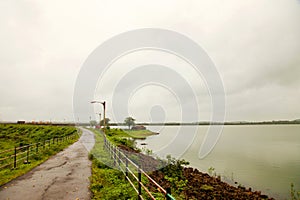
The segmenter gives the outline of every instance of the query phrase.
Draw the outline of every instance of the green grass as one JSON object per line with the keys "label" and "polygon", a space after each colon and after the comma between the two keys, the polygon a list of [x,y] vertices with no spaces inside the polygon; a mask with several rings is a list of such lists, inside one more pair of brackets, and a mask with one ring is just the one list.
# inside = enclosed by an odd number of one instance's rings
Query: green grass
{"label": "green grass", "polygon": [[[107,167],[113,165],[113,161],[111,160],[107,151],[103,149],[104,141],[103,136],[101,136],[99,132],[95,130],[91,130],[95,133],[96,144],[88,157],[92,160],[92,175],[90,178],[91,183],[90,188],[93,194],[93,199],[137,199],[137,195],[131,185],[126,181],[122,172],[118,170]],[[119,133],[122,134],[124,133]]]}
{"label": "green grass", "polygon": [[[110,157],[109,153],[103,148],[104,144],[104,140],[102,135],[97,131],[99,130],[89,129],[95,133],[96,144],[91,152],[89,156],[92,161],[92,175],[90,178],[91,183],[90,188],[93,194],[93,199],[137,199],[137,194],[133,188],[130,184],[125,178],[124,174],[120,171],[108,166],[113,166],[113,161]],[[131,143],[132,139],[126,132],[120,129],[110,129],[106,131],[107,138],[115,145],[125,145],[129,147],[134,147],[133,143]],[[152,193],[156,199],[165,199],[164,195],[157,191],[153,191]],[[142,181],[144,185],[149,185],[149,180],[144,176],[142,176]],[[135,167],[129,165],[130,170],[134,172],[137,177],[137,171]],[[146,195],[144,190],[142,190],[143,195],[145,200],[150,198]],[[137,183],[132,176],[131,178],[134,182],[137,188]],[[137,133],[139,131],[133,131]],[[146,133],[145,131],[142,132]]]}
{"label": "green grass", "polygon": [[131,137],[135,139],[144,139],[149,136],[158,134],[153,132],[152,132],[148,130],[125,130],[126,133]]}
{"label": "green grass", "polygon": [[[2,152],[9,149],[13,149],[15,146],[18,147],[39,142],[43,143],[44,140],[48,140],[55,137],[59,137],[58,138],[72,135],[77,132],[76,128],[67,126],[64,127],[52,126],[32,125],[0,124],[0,151]],[[34,146],[30,151],[29,164],[23,164],[22,162],[18,162],[16,168],[11,168],[14,166],[9,166],[8,168],[4,168],[0,169],[0,185],[2,185],[21,175],[25,174],[33,168],[47,160],[50,156],[54,155],[76,141],[79,135],[75,134],[76,136],[71,139],[62,141],[57,144],[55,140],[54,145],[51,141],[50,149],[48,145],[44,150],[40,145],[38,154],[34,154],[36,150]],[[0,154],[0,158],[10,156],[13,152]],[[0,162],[0,167],[4,164],[5,161]],[[11,159],[6,162],[12,162],[13,160]],[[27,156],[25,154],[21,156]]]}
{"label": "green grass", "polygon": [[106,134],[109,140],[115,145],[124,145],[130,147],[130,148],[138,150],[138,149],[135,148],[135,139],[145,139],[147,136],[156,135],[156,133],[154,133],[148,130],[131,130],[113,129],[106,129]]}
{"label": "green grass", "polygon": [[32,125],[4,124],[0,124],[0,147],[1,151],[8,149],[14,148],[16,146],[22,146],[28,144],[40,142],[51,139],[55,137],[61,137],[65,136],[70,135],[77,132],[76,128],[75,127],[67,126],[58,126],[36,125]]}

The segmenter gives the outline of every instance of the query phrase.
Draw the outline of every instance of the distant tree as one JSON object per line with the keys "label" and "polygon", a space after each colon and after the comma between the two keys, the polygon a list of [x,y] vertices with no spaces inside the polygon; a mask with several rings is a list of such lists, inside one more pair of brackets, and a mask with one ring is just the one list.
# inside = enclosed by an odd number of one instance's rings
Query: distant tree
{"label": "distant tree", "polygon": [[91,120],[90,123],[91,126],[96,126],[97,123],[96,120]]}
{"label": "distant tree", "polygon": [[[105,124],[107,127],[109,124],[110,119],[109,118],[105,118]],[[100,123],[101,127],[102,126],[104,125],[104,120],[101,120]]]}
{"label": "distant tree", "polygon": [[127,125],[130,130],[131,128],[131,127],[135,125],[135,119],[131,117],[127,117],[124,121],[125,125]]}

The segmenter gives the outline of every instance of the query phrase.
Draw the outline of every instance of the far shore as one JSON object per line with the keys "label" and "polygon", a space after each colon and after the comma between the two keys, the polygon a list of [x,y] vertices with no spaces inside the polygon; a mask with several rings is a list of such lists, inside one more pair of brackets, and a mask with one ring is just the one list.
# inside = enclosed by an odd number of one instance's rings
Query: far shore
{"label": "far shore", "polygon": [[[221,123],[223,122],[176,122],[158,123],[146,123],[148,122],[142,123],[136,123],[136,125],[149,126],[199,126],[218,125],[300,125],[300,120],[296,120],[294,121],[272,121],[254,122],[242,122],[244,121],[238,122],[227,122]],[[123,123],[110,123],[109,126],[127,126]]]}

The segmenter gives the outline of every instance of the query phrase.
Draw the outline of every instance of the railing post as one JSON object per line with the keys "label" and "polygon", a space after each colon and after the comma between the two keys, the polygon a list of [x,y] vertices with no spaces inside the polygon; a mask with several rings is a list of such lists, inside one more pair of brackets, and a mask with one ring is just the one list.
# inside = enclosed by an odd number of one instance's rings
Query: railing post
{"label": "railing post", "polygon": [[168,200],[172,200],[172,199],[168,194],[172,195],[171,194],[171,188],[169,187],[167,188],[166,189],[166,193],[167,191],[166,198]]}
{"label": "railing post", "polygon": [[128,159],[129,158],[125,157],[126,168],[125,172],[126,176],[125,175],[125,181],[127,178],[126,177],[128,177]]}
{"label": "railing post", "polygon": [[141,173],[140,166],[138,166],[138,199],[141,200],[141,196],[142,192],[141,191]]}
{"label": "railing post", "polygon": [[113,155],[112,154],[112,146],[110,142],[109,144],[109,149],[110,157],[111,159]]}
{"label": "railing post", "polygon": [[28,144],[27,146],[27,151],[26,164],[28,164],[29,160],[29,150],[30,146]]}
{"label": "railing post", "polygon": [[104,137],[104,142],[103,149],[105,149],[107,144],[107,142],[105,136]]}
{"label": "railing post", "polygon": [[17,156],[17,149],[15,145],[14,158],[14,168],[16,168],[16,164]]}
{"label": "railing post", "polygon": [[120,164],[121,160],[120,162],[121,159],[121,156],[120,149],[118,149],[118,165],[120,170],[121,168]]}
{"label": "railing post", "polygon": [[114,146],[113,149],[113,154],[114,166],[116,166],[116,146]]}

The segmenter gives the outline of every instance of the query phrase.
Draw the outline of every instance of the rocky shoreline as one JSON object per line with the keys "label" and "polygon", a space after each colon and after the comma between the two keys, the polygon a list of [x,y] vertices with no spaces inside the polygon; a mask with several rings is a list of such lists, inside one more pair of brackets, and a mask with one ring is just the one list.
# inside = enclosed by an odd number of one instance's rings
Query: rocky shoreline
{"label": "rocky shoreline", "polygon": [[[275,199],[263,194],[259,191],[252,191],[251,188],[247,189],[244,187],[236,187],[232,186],[227,183],[222,181],[217,177],[213,177],[205,173],[203,173],[196,169],[189,167],[185,167],[187,168],[183,168],[183,174],[187,181],[188,185],[186,189],[182,191],[183,195],[186,199],[222,199],[227,200],[238,199],[249,200],[249,199],[253,200],[268,199],[268,200]],[[170,187],[170,186],[167,180],[165,180],[163,173],[159,171],[155,171],[150,175],[163,187]]]}

